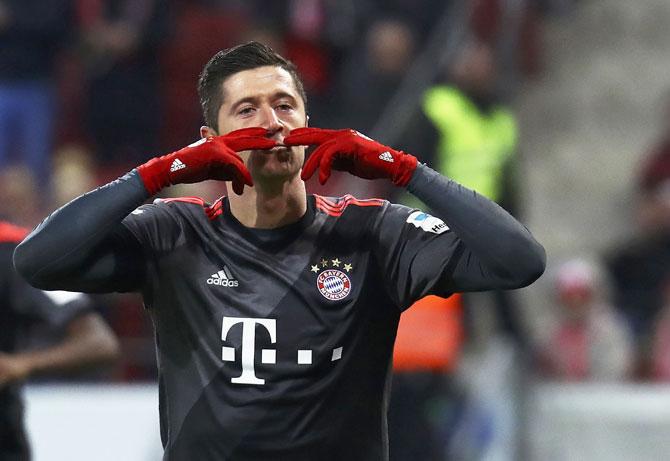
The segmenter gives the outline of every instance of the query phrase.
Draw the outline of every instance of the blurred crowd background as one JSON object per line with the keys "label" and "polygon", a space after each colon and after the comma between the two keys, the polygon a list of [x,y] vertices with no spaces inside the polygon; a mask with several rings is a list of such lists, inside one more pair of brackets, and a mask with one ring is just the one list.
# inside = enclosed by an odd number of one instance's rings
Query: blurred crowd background
{"label": "blurred crowd background", "polygon": [[[253,39],[265,42],[297,64],[306,85],[311,126],[357,129],[377,140],[412,153],[437,170],[498,202],[530,228],[548,252],[548,272],[530,289],[426,300],[408,317],[399,334],[391,422],[392,459],[526,459],[539,450],[529,446],[538,388],[548,400],[580,383],[606,390],[612,385],[643,386],[670,382],[670,59],[670,3],[661,0],[203,0],[0,0],[0,216],[30,228],[53,209],[156,155],[167,153],[195,141],[202,121],[195,86],[202,65],[218,50]],[[151,323],[136,295],[96,295],[96,305],[122,341],[123,359],[114,368],[86,377],[66,377],[104,383],[152,382],[157,376]],[[309,191],[329,195],[381,196],[413,206],[423,206],[382,182],[335,175],[326,188],[310,181]],[[224,192],[221,184],[211,183],[169,189],[167,195],[199,195],[211,201]],[[541,383],[559,383],[556,393]],[[554,459],[594,459],[558,455]]]}

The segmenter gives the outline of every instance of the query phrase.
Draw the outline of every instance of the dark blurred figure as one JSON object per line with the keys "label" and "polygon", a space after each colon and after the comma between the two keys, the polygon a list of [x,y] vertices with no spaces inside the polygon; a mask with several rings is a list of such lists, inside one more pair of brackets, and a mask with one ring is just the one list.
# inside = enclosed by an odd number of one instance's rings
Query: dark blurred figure
{"label": "dark blurred figure", "polygon": [[48,207],[51,209],[56,209],[80,195],[84,192],[90,190],[96,184],[95,165],[92,158],[92,154],[82,146],[77,144],[69,144],[61,147],[54,153],[53,184],[53,193],[50,198]]}
{"label": "dark blurred figure", "polygon": [[[107,363],[117,358],[120,350],[115,336],[99,315],[91,307],[88,297],[83,294],[59,291],[47,292],[30,287],[13,269],[12,256],[14,248],[29,231],[0,220],[0,296],[2,300],[0,307],[0,323],[2,330],[0,337],[0,461],[26,461],[30,459],[30,451],[23,425],[23,406],[20,394],[20,384],[29,378],[46,372],[65,371]],[[23,350],[33,329],[46,327],[51,331],[62,331],[62,338],[53,345],[35,350]]]}
{"label": "dark blurred figure", "polygon": [[[515,182],[515,167],[518,132],[516,118],[510,109],[501,102],[497,89],[498,79],[498,67],[493,49],[483,42],[471,42],[465,44],[448,69],[445,82],[436,84],[425,92],[423,103],[423,113],[437,134],[437,143],[432,153],[424,153],[421,159],[446,176],[472,189],[496,202],[513,214],[517,213]],[[497,291],[492,293],[501,329],[508,334],[524,349],[526,345],[526,335],[520,322],[518,308],[510,292]],[[467,313],[471,311],[470,299],[467,295],[464,299]]]}
{"label": "dark blurred figure", "polygon": [[181,0],[173,2],[171,14],[174,18],[174,29],[160,52],[162,108],[163,123],[160,129],[160,151],[169,152],[194,141],[193,137],[203,122],[197,94],[193,81],[209,58],[220,49],[231,46],[239,41],[240,36],[248,29],[250,20],[247,8],[240,1],[206,0],[194,1]]}
{"label": "dark blurred figure", "polygon": [[627,323],[614,308],[608,298],[607,285],[595,265],[581,259],[575,259],[562,264],[555,275],[553,282],[554,293],[558,309],[556,323],[550,330],[541,350],[540,362],[543,375],[549,379],[561,381],[619,381],[628,378],[633,368],[633,348]]}
{"label": "dark blurred figure", "polygon": [[24,164],[30,168],[38,178],[38,185],[47,185],[49,177],[55,110],[54,77],[57,55],[67,40],[73,24],[71,0],[0,0],[0,169],[13,163]]}
{"label": "dark blurred figure", "polygon": [[[369,134],[399,87],[414,57],[416,43],[413,32],[409,24],[399,18],[379,18],[371,23],[364,38],[364,45],[357,49],[352,53],[348,62],[343,66],[338,91],[340,98],[336,105],[340,108],[333,122],[337,127],[349,126],[365,134]],[[359,181],[354,181],[347,175],[336,174],[328,183],[327,187],[320,187],[314,179],[309,184],[310,190],[320,194],[333,195],[333,191],[343,189],[358,197],[368,197],[391,198],[390,193],[397,192],[382,181],[371,181],[364,184]],[[402,143],[397,145],[402,150],[407,148]],[[346,112],[346,122],[342,118]]]}
{"label": "dark blurred figure", "polygon": [[43,197],[39,189],[39,182],[33,171],[26,166],[17,165],[0,170],[0,211],[0,219],[5,219],[21,226],[32,228],[39,222],[46,208]]}
{"label": "dark blurred figure", "polygon": [[[649,153],[643,164],[641,172],[638,178],[638,185],[643,195],[654,195],[657,189],[667,186],[670,178],[670,94],[666,97],[661,124],[661,133],[658,140]],[[670,219],[666,217],[666,221]]]}
{"label": "dark blurred figure", "polygon": [[[443,13],[454,1],[448,0],[359,0],[351,3],[351,8],[355,11],[359,25],[360,30],[367,31],[372,23],[376,22],[378,18],[390,17],[399,18],[413,30],[416,43],[421,45],[430,34],[437,21]],[[337,3],[333,1],[324,0],[328,3]],[[348,2],[336,2],[345,5]]]}
{"label": "dark blurred figure", "polygon": [[[462,335],[461,295],[456,294],[446,299],[435,296],[428,296],[418,301],[402,314],[394,346],[393,367],[394,371],[388,417],[390,461],[443,461],[451,450],[449,446],[463,408],[463,393],[461,387],[453,377],[461,355]],[[412,420],[411,428],[406,424]]]}
{"label": "dark blurred figure", "polygon": [[670,279],[666,279],[662,284],[662,293],[663,305],[655,322],[653,329],[653,335],[651,343],[651,374],[650,378],[654,381],[667,383],[670,382]]}
{"label": "dark blurred figure", "polygon": [[352,48],[343,48],[353,30],[353,26],[343,28],[342,23],[346,21],[347,3],[319,0],[293,0],[288,2],[284,47],[287,57],[296,64],[303,77],[305,89],[308,95],[310,115],[319,126],[332,127],[342,108],[337,106],[336,82],[342,59],[341,52],[350,53]]}
{"label": "dark blurred figure", "polygon": [[342,106],[346,109],[348,122],[351,127],[367,134],[371,130],[397,89],[412,62],[415,51],[415,41],[413,32],[407,23],[397,18],[377,19],[370,25],[365,40],[365,45],[355,54],[343,72],[341,86]]}
{"label": "dark blurred figure", "polygon": [[168,0],[102,0],[98,1],[78,0],[78,13],[83,35],[82,54],[87,80],[88,99],[85,119],[100,163],[109,165],[132,163],[145,159],[149,153],[158,151],[158,132],[161,120],[160,94],[159,49],[169,32],[170,17]]}
{"label": "dark blurred figure", "polygon": [[611,251],[608,260],[614,283],[616,303],[631,323],[637,345],[639,357],[639,365],[636,374],[639,378],[645,379],[650,377],[651,371],[650,355],[651,339],[654,323],[664,303],[663,289],[665,281],[670,278],[670,99],[665,106],[661,135],[658,141],[645,160],[638,178],[637,211],[637,233],[631,240],[619,245]]}
{"label": "dark blurred figure", "polygon": [[[425,92],[423,103],[423,113],[410,122],[404,148],[413,153],[446,176],[503,205],[509,210],[513,208],[512,170],[517,138],[516,120],[511,111],[500,102],[496,90],[498,76],[493,50],[483,43],[469,43],[460,52],[448,70],[448,82],[434,85]],[[445,453],[459,453],[459,449],[452,440],[463,420],[467,405],[465,388],[453,376],[453,367],[440,370],[424,370],[420,373],[405,373],[398,369],[394,374],[394,385],[389,414],[389,434],[397,440],[390,439],[391,461],[445,459]],[[493,297],[499,329],[511,337],[522,351],[526,349],[527,339],[514,298],[510,292],[496,291],[489,294]],[[476,298],[469,294],[463,294],[463,309],[453,313],[456,322],[464,327],[466,340],[477,314]],[[414,420],[423,422],[424,426],[411,429],[404,427],[405,418],[399,417],[410,408],[425,414],[411,416]],[[439,332],[427,326],[422,333],[425,339],[439,337]],[[441,443],[435,443],[435,433],[442,436]],[[460,348],[455,352],[454,363],[458,363]],[[408,200],[408,206],[426,207]],[[402,321],[398,333],[399,337],[404,334]],[[409,435],[415,435],[413,444],[408,441]],[[410,401],[419,402],[414,407],[406,404]],[[378,97],[383,98],[381,90]]]}
{"label": "dark blurred figure", "polygon": [[539,76],[543,69],[543,64],[542,15],[552,12],[558,13],[561,8],[554,8],[547,3],[555,3],[555,0],[524,0],[511,2],[506,0],[470,0],[470,31],[476,39],[494,46],[506,64],[506,74],[503,78],[507,84],[514,86],[518,83],[519,78]]}

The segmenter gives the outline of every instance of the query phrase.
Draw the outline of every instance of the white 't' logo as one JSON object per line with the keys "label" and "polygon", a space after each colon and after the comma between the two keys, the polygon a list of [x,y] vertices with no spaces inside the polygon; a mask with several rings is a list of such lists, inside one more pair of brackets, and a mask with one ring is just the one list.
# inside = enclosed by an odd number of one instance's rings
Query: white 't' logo
{"label": "white 't' logo", "polygon": [[[255,374],[254,362],[255,354],[255,340],[256,324],[260,325],[266,329],[269,334],[271,343],[276,343],[276,319],[242,318],[233,318],[224,316],[222,326],[222,340],[226,340],[229,330],[236,324],[242,323],[242,342],[241,351],[242,373],[239,377],[231,378],[231,383],[244,384],[263,385],[266,380],[258,378]],[[262,349],[261,354],[261,363],[265,363],[272,364],[276,363],[276,349]],[[222,351],[222,361],[235,361],[235,350],[233,347],[223,346]]]}

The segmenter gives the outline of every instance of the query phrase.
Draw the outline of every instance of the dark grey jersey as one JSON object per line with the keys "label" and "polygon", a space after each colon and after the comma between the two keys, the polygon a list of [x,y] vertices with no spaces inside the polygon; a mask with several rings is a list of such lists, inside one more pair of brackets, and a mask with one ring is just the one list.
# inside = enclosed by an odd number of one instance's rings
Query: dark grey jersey
{"label": "dark grey jersey", "polygon": [[149,195],[135,170],[117,180],[81,196],[50,215],[17,248],[13,256],[17,268],[35,287],[88,292],[141,291],[155,321],[159,357],[161,425],[166,460],[382,460],[387,458],[385,416],[392,347],[400,312],[425,294],[447,295],[452,292],[519,288],[533,282],[545,268],[545,250],[519,222],[490,200],[443,177],[424,165],[419,165],[406,189],[429,206],[437,217],[379,200],[331,199],[309,195],[307,215],[292,225],[272,230],[245,229],[230,213],[224,200],[208,206],[198,199],[165,200],[137,208]]}
{"label": "dark grey jersey", "polygon": [[309,196],[307,214],[298,222],[280,229],[260,230],[245,228],[230,214],[226,200],[207,206],[197,199],[159,200],[136,210],[123,221],[142,246],[146,263],[143,291],[145,302],[155,319],[160,368],[161,424],[167,459],[221,460],[226,459],[281,459],[386,460],[386,402],[393,344],[400,313],[419,297],[435,291],[440,278],[445,277],[458,241],[441,220],[411,209],[379,200],[357,200],[350,196],[337,199]]}

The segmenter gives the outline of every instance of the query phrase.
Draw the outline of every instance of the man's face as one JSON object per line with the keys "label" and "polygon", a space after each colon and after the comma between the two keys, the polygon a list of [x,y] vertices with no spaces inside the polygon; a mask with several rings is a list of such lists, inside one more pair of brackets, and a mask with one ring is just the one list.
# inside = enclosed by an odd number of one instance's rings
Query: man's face
{"label": "man's face", "polygon": [[[234,130],[250,127],[262,127],[268,129],[272,138],[281,143],[292,129],[306,126],[307,120],[304,103],[296,88],[290,73],[280,67],[272,66],[265,66],[239,72],[226,79],[222,84],[223,102],[218,113],[218,134],[222,135]],[[240,153],[254,180],[273,179],[286,179],[298,174],[304,162],[305,148],[300,146],[294,147],[277,147],[271,150],[247,151]]]}

